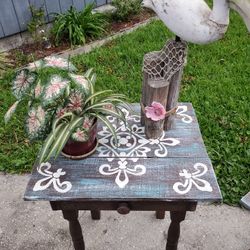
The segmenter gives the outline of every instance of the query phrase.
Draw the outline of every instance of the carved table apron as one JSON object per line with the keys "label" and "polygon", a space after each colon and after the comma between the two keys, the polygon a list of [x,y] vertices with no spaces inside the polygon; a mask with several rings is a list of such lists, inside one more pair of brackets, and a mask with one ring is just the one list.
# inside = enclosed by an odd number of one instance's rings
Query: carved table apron
{"label": "carved table apron", "polygon": [[45,200],[50,202],[53,210],[62,210],[64,218],[69,221],[70,233],[76,250],[85,249],[81,227],[78,220],[78,210],[90,210],[93,219],[100,219],[100,210],[116,210],[121,214],[126,214],[132,211],[156,211],[156,217],[162,220],[165,216],[165,211],[170,211],[171,223],[169,229],[166,249],[177,249],[180,230],[180,222],[185,219],[186,211],[195,211],[198,202],[207,201],[221,201],[221,193],[210,161],[205,148],[193,108],[190,103],[179,103],[172,130],[167,131],[158,139],[145,139],[144,128],[140,125],[139,104],[133,105],[134,112],[126,113],[126,118],[130,125],[130,132],[122,122],[117,122],[116,118],[108,117],[117,132],[118,144],[116,148],[114,139],[110,131],[101,122],[98,126],[98,133],[99,145],[95,153],[86,159],[78,161],[74,161],[60,157],[56,160],[39,165],[35,165],[24,196],[26,201],[36,201]]}

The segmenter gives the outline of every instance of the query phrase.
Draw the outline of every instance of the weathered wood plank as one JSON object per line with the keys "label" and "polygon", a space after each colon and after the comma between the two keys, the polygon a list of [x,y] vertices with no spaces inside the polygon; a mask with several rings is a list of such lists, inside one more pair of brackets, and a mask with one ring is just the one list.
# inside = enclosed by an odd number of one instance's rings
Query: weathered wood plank
{"label": "weathered wood plank", "polygon": [[[148,140],[143,136],[138,136],[135,134],[126,133],[123,132],[119,134],[118,143],[119,143],[118,148],[111,142],[106,140],[106,138],[99,136],[99,145],[95,153],[89,157],[124,157],[131,158],[136,157],[141,158],[145,157],[150,158],[162,157],[163,158],[170,158],[185,157],[189,158],[196,157],[207,157],[206,149],[199,133],[195,130],[185,130],[183,131],[172,131],[166,132],[164,138],[159,140]],[[112,137],[111,133],[109,138]]]}
{"label": "weathered wood plank", "polygon": [[49,17],[49,21],[52,21],[54,17],[54,14],[57,13],[61,13],[60,4],[59,5],[59,0],[55,0],[51,1],[49,0],[45,0],[47,8],[48,16]]}
{"label": "weathered wood plank", "polygon": [[37,8],[45,8],[45,1],[43,0],[29,0],[30,4],[31,5],[35,6]]}
{"label": "weathered wood plank", "polygon": [[96,7],[96,1],[94,0],[85,0],[85,4],[88,5],[86,4],[90,4],[94,3]]}
{"label": "weathered wood plank", "polygon": [[148,74],[144,73],[142,101],[142,105],[144,106],[142,109],[142,114],[141,114],[144,118],[144,122],[141,123],[144,124],[145,122],[145,133],[148,139],[149,138],[158,138],[162,135],[164,126],[164,120],[156,121],[158,122],[153,121],[145,116],[145,107],[147,106],[151,106],[152,102],[157,102],[161,103],[164,107],[166,106],[169,87],[169,82],[165,80],[155,80],[148,78]]}
{"label": "weathered wood plank", "polygon": [[[112,140],[108,131],[99,127],[100,145],[95,154],[83,160],[77,161],[72,161],[61,156],[55,161],[39,166],[35,166],[25,194],[25,200],[76,201],[94,200],[99,201],[109,200],[116,201],[140,201],[144,200],[165,201],[217,201],[221,199],[219,187],[210,161],[206,152],[192,106],[189,104],[180,104],[187,106],[187,113],[193,117],[193,123],[196,122],[197,126],[187,128],[190,124],[166,132],[168,140],[153,140],[147,141],[142,135],[144,130],[140,126],[140,116],[132,117],[127,114],[127,118],[132,124],[133,131],[141,135],[135,142],[126,137],[126,132],[123,127],[118,134],[120,144],[116,152],[111,148],[112,144]],[[140,113],[140,108],[138,104],[133,107]],[[116,129],[121,129],[116,123]],[[132,138],[134,135],[127,133]]]}
{"label": "weathered wood plank", "polygon": [[[30,20],[31,14],[29,10],[29,4],[34,6],[38,8],[42,7],[44,9],[46,22],[52,21],[53,17],[52,13],[59,13],[67,11],[70,7],[72,5],[76,7],[76,9],[81,10],[84,8],[85,4],[92,3],[94,2],[96,6],[96,1],[92,0],[52,0],[54,1],[48,0],[5,0],[1,7],[0,12],[0,37],[5,37],[13,34],[18,33],[27,29],[27,25]],[[98,0],[97,6],[101,5],[106,4],[106,0]]]}
{"label": "weathered wood plank", "polygon": [[4,4],[1,5],[0,12],[0,21],[2,25],[5,36],[8,36],[12,34],[20,32],[20,28],[16,14],[13,3],[11,0],[5,0]]}
{"label": "weathered wood plank", "polygon": [[175,116],[177,126],[169,131],[165,131],[163,135],[160,139],[152,140],[146,138],[144,131],[144,127],[141,126],[140,121],[139,105],[133,105],[134,114],[127,116],[128,124],[130,124],[133,132],[131,132],[123,127],[123,123],[113,123],[116,125],[115,129],[118,134],[118,149],[114,143],[114,139],[111,133],[107,129],[107,133],[103,124],[99,121],[98,129],[99,146],[96,151],[91,157],[129,157],[127,158],[136,157],[146,157],[150,158],[155,157],[208,157],[206,151],[199,129],[198,123],[193,112],[191,107],[187,104],[180,104],[180,106],[186,107],[187,111],[181,115],[188,115],[189,119],[193,119],[191,123],[186,123],[182,121],[183,117],[181,116]]}
{"label": "weathered wood plank", "polygon": [[68,11],[73,4],[73,1],[71,0],[59,0],[60,2],[61,9],[62,13],[64,13]]}
{"label": "weathered wood plank", "polygon": [[[38,9],[42,8],[44,11],[45,20],[48,21],[49,19],[47,7],[46,0],[29,0],[31,6],[33,6],[37,9]],[[50,2],[52,2],[51,0]]]}
{"label": "weathered wood plank", "polygon": [[4,31],[3,28],[1,21],[0,23],[0,38],[5,37]]}
{"label": "weathered wood plank", "polygon": [[[195,211],[196,209],[197,202],[179,201],[170,201],[144,200],[141,200],[137,201],[129,201],[129,206],[131,211],[155,211],[160,208],[160,209],[164,209],[166,211],[184,211],[182,210],[189,211]],[[65,201],[51,201],[50,203],[52,207],[53,210],[63,210],[61,209],[70,210],[74,209],[81,210],[90,210],[97,209],[97,208],[101,210],[116,210],[120,203],[120,201],[118,200],[110,201],[112,200],[102,201],[89,200],[85,201],[69,201],[71,202]]]}
{"label": "weathered wood plank", "polygon": [[[122,165],[119,158],[108,163],[105,159],[98,159],[94,158],[78,161],[73,161],[62,158],[60,160],[53,163],[51,168],[43,175],[35,169],[29,182],[25,195],[25,200],[44,200],[55,201],[62,200],[66,201],[75,200],[81,201],[90,199],[95,200],[121,200],[125,201],[134,200],[168,200],[179,201],[183,200],[188,201],[217,201],[221,199],[221,195],[212,166],[209,159],[205,158],[197,158],[189,159],[183,158],[156,159],[140,159],[135,162],[129,160]],[[54,178],[57,183],[48,185],[49,180],[45,180],[41,184],[44,188],[47,183],[48,187],[43,190],[36,189],[37,191],[32,190],[39,181],[49,176],[48,171],[52,173],[50,181]],[[116,178],[120,179],[120,182],[124,182],[127,174],[128,181],[125,186],[120,185],[116,182]],[[70,186],[71,187],[66,193],[58,192],[54,187],[64,190]],[[145,173],[140,175],[135,175],[142,167],[145,167]],[[58,169],[62,171],[62,176],[55,174]],[[112,171],[117,168],[119,172]],[[105,176],[103,172],[110,174]],[[57,181],[61,182],[60,186]]]}
{"label": "weathered wood plank", "polygon": [[26,30],[27,26],[27,25],[29,22],[31,17],[31,13],[29,7],[29,1],[27,0],[21,0],[23,1],[17,0],[13,0],[14,7],[16,11],[17,18],[18,18],[21,30],[22,31]]}
{"label": "weathered wood plank", "polygon": [[106,4],[107,1],[105,0],[96,0],[97,6],[101,6],[105,4]]}

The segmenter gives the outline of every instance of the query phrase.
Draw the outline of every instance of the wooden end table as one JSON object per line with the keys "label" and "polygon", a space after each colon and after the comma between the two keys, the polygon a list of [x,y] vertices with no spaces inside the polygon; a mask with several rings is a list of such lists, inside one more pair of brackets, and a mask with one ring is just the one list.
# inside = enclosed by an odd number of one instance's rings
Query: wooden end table
{"label": "wooden end table", "polygon": [[121,214],[127,214],[131,211],[156,211],[156,219],[164,219],[166,211],[170,211],[171,223],[169,227],[166,249],[176,250],[180,233],[180,222],[184,220],[187,211],[195,211],[197,203],[203,201],[221,201],[221,195],[214,171],[206,151],[192,105],[188,103],[180,103],[174,121],[173,129],[164,133],[160,139],[145,139],[144,129],[140,124],[140,108],[138,104],[134,106],[134,114],[126,113],[126,119],[131,125],[132,133],[121,123],[110,117],[109,118],[118,133],[119,147],[114,146],[114,139],[107,127],[100,123],[98,127],[99,146],[94,154],[83,160],[75,161],[60,157],[55,161],[39,165],[35,165],[24,196],[26,201],[38,201],[42,200],[49,201],[53,210],[62,210],[63,216],[69,223],[70,233],[76,250],[85,250],[81,227],[78,220],[78,210],[90,210],[92,219],[99,220],[101,216],[100,210],[116,210]]}

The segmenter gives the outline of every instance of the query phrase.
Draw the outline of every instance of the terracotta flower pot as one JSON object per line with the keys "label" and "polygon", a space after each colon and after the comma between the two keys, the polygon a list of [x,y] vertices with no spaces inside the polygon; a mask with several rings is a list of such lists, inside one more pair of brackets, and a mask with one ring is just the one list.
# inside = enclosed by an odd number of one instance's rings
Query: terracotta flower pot
{"label": "terracotta flower pot", "polygon": [[63,155],[68,158],[73,159],[82,159],[87,157],[93,153],[94,153],[96,149],[98,144],[97,137],[97,118],[89,131],[89,137],[88,141],[84,142],[80,142],[69,139],[62,151],[62,155]]}

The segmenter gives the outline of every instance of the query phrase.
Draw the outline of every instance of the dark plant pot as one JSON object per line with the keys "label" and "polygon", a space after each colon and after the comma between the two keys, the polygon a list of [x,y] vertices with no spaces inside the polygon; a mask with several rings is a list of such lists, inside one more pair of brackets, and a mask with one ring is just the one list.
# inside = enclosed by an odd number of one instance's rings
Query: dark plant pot
{"label": "dark plant pot", "polygon": [[62,151],[62,155],[68,158],[73,159],[82,159],[87,157],[93,153],[94,153],[96,149],[98,144],[97,137],[97,120],[95,120],[95,121],[91,128],[89,132],[89,140],[85,142],[78,142],[71,139],[68,140]]}

